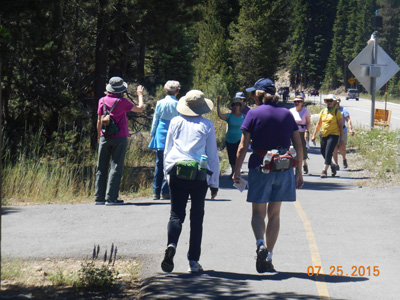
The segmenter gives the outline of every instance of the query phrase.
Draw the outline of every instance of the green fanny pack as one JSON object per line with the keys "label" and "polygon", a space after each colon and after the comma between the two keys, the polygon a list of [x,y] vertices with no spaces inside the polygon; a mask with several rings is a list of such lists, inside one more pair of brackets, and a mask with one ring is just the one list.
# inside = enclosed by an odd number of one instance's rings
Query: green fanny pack
{"label": "green fanny pack", "polygon": [[199,164],[197,161],[193,160],[182,160],[184,161],[180,161],[175,164],[175,173],[176,177],[183,179],[190,180],[206,180],[207,170],[205,170],[201,169]]}

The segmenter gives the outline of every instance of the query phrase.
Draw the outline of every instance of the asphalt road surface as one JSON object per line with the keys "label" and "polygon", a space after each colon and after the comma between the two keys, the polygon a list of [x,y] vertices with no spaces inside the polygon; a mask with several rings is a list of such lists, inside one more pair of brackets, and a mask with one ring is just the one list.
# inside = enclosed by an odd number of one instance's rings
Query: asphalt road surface
{"label": "asphalt road surface", "polygon": [[[371,100],[363,98],[361,98],[357,101],[353,99],[346,100],[346,96],[341,96],[341,106],[345,107],[349,111],[350,115],[352,121],[354,126],[359,126],[363,127],[370,128],[371,122]],[[391,111],[390,126],[390,130],[400,129],[400,104],[390,102],[384,103],[386,102],[376,101],[375,106],[376,109],[386,109]],[[323,103],[323,97],[317,97],[311,96],[307,98],[307,99],[315,103]]]}
{"label": "asphalt road surface", "polygon": [[369,178],[353,179],[349,174],[359,172],[349,160],[349,170],[339,170],[337,177],[319,178],[323,162],[318,148],[310,148],[309,172],[305,177],[305,187],[297,192],[298,200],[294,203],[286,203],[282,205],[280,234],[274,252],[273,262],[278,273],[258,274],[255,269],[255,241],[250,224],[251,205],[245,201],[247,190],[242,193],[232,187],[232,180],[225,173],[221,178],[221,187],[216,200],[206,202],[201,262],[205,270],[201,275],[188,274],[186,255],[188,247],[189,221],[185,222],[175,258],[175,270],[169,274],[162,273],[160,266],[167,240],[167,225],[170,207],[169,201],[145,199],[128,200],[126,205],[113,207],[99,206],[92,204],[51,205],[16,207],[5,207],[3,211],[2,254],[25,259],[32,258],[74,258],[83,259],[91,255],[93,244],[99,244],[104,249],[114,243],[120,256],[139,259],[144,263],[140,276],[148,282],[142,292],[144,299],[350,299],[354,300],[377,299],[399,299],[400,291],[400,242],[399,233],[400,203],[399,199],[400,187],[390,188],[363,188],[356,184]]}

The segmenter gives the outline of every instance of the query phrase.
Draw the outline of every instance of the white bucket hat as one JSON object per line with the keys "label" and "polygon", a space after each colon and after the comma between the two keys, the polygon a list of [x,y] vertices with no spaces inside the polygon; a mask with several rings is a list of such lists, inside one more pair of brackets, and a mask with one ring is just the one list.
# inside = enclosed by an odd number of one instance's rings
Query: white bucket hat
{"label": "white bucket hat", "polygon": [[204,93],[199,90],[190,90],[186,95],[180,98],[177,107],[177,111],[181,114],[187,116],[198,116],[210,112],[213,108],[213,104],[212,100],[205,98]]}
{"label": "white bucket hat", "polygon": [[110,93],[122,93],[126,91],[127,89],[127,84],[122,78],[118,77],[114,77],[110,78],[109,82],[106,87],[106,91]]}
{"label": "white bucket hat", "polygon": [[333,100],[335,102],[337,101],[337,97],[335,95],[331,94],[330,94],[325,97],[324,98],[324,102],[326,102],[326,100]]}

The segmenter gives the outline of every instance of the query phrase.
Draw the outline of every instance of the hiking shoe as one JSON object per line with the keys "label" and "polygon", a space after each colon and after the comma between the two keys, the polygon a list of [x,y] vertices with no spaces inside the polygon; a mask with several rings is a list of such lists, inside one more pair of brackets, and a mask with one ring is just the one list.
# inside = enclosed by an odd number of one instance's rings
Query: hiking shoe
{"label": "hiking shoe", "polygon": [[331,170],[332,176],[333,178],[336,174],[336,165],[335,164],[331,164]]}
{"label": "hiking shoe", "polygon": [[276,271],[272,263],[272,261],[268,261],[267,259],[266,264],[266,272],[272,272],[270,273],[275,272],[276,272]]}
{"label": "hiking shoe", "polygon": [[306,164],[304,165],[303,166],[303,170],[304,174],[307,174],[308,172],[308,165]]}
{"label": "hiking shoe", "polygon": [[176,252],[175,246],[169,245],[165,251],[165,255],[163,260],[161,264],[161,267],[164,272],[172,272],[174,268],[173,258]]}
{"label": "hiking shoe", "polygon": [[161,199],[164,200],[169,200],[170,199],[170,195],[168,194],[162,194]]}
{"label": "hiking shoe", "polygon": [[160,195],[158,194],[154,194],[153,196],[153,200],[160,200]]}
{"label": "hiking shoe", "polygon": [[337,164],[335,164],[335,167],[337,171],[340,170],[340,166]]}
{"label": "hiking shoe", "polygon": [[348,168],[347,159],[343,159],[343,165],[345,169]]}
{"label": "hiking shoe", "polygon": [[256,260],[256,269],[258,273],[263,273],[267,272],[267,261],[266,259],[268,255],[268,250],[265,245],[261,244],[257,249],[256,251],[257,255]]}
{"label": "hiking shoe", "polygon": [[95,205],[105,205],[106,202],[104,201],[95,201]]}
{"label": "hiking shoe", "polygon": [[320,177],[323,178],[327,178],[327,174],[326,170],[322,170]]}
{"label": "hiking shoe", "polygon": [[104,205],[109,206],[124,205],[124,201],[122,200],[115,200],[113,201],[109,200],[104,203],[106,204]]}
{"label": "hiking shoe", "polygon": [[197,261],[189,260],[189,265],[188,272],[193,273],[204,271],[203,270],[202,266],[197,262]]}

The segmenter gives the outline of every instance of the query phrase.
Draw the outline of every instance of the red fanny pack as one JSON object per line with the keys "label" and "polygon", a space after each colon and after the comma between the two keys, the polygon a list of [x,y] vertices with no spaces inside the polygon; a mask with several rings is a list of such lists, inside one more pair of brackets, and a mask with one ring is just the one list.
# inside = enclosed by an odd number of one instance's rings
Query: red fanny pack
{"label": "red fanny pack", "polygon": [[265,173],[288,170],[297,166],[298,162],[293,156],[289,150],[281,148],[281,149],[266,150],[260,149],[255,149],[255,154],[263,158],[263,162],[260,166],[260,171]]}

